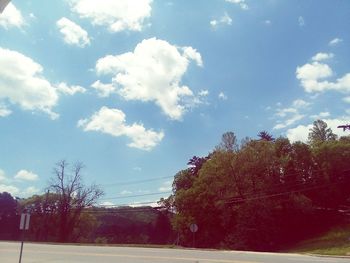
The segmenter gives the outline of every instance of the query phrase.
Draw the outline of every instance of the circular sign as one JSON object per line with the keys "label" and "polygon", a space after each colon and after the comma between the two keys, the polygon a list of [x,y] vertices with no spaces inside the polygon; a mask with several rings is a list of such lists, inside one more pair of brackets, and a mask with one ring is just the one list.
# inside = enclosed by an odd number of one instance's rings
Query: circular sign
{"label": "circular sign", "polygon": [[197,224],[194,223],[190,225],[190,230],[193,234],[194,233],[198,231],[198,227]]}

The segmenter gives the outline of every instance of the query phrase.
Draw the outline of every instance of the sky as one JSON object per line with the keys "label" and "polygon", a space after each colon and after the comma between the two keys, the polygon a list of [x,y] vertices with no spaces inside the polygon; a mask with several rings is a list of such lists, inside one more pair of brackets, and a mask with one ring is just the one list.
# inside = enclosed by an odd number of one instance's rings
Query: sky
{"label": "sky", "polygon": [[266,130],[275,137],[286,136],[292,141],[306,141],[310,127],[315,119],[323,119],[338,136],[348,135],[336,126],[350,123],[350,1],[342,0],[204,0],[76,0],[26,1],[12,0],[0,15],[0,192],[6,191],[19,198],[44,193],[56,163],[65,159],[70,165],[82,161],[84,184],[99,184],[106,194],[98,202],[105,205],[138,204],[151,203],[168,196],[174,175],[185,167],[191,156],[205,156],[219,144],[223,133],[233,131],[240,140],[246,137],[256,138],[259,131]]}

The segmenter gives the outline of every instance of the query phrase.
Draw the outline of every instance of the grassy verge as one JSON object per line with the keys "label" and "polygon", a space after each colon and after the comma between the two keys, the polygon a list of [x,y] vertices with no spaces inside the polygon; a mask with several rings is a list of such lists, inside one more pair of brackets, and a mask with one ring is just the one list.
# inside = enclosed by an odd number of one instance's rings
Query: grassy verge
{"label": "grassy verge", "polygon": [[294,248],[288,250],[288,252],[308,253],[326,255],[350,256],[350,226],[339,226],[330,230],[324,234],[315,238],[303,241],[295,246]]}

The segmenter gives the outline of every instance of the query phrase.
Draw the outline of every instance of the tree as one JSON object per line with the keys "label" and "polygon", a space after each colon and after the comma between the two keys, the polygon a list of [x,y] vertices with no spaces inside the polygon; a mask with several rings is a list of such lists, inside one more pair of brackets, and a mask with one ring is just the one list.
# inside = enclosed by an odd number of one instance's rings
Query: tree
{"label": "tree", "polygon": [[266,131],[263,131],[259,132],[257,136],[261,139],[260,140],[270,141],[274,141],[274,140],[273,136]]}
{"label": "tree", "polygon": [[233,133],[235,132],[227,132],[222,135],[221,143],[217,146],[218,150],[231,151],[236,151],[238,147],[237,143],[237,139],[235,134]]}
{"label": "tree", "polygon": [[84,167],[82,163],[76,163],[69,172],[69,164],[64,159],[56,164],[54,171],[54,175],[51,181],[49,188],[52,191],[58,196],[59,228],[59,241],[62,242],[68,241],[77,225],[78,225],[83,209],[93,205],[99,197],[103,195],[103,191],[96,185],[85,186],[82,181],[82,176],[81,172]]}
{"label": "tree", "polygon": [[0,226],[1,224],[0,231],[0,239],[5,239],[9,240],[16,239],[19,233],[18,228],[18,223],[19,217],[17,211],[17,203],[15,199],[9,193],[5,192],[1,193],[0,194]]}
{"label": "tree", "polygon": [[314,145],[327,141],[333,141],[337,139],[337,135],[332,132],[331,128],[327,128],[327,123],[321,120],[317,120],[313,122],[313,127],[309,129],[309,132],[308,139],[310,143],[310,144]]}

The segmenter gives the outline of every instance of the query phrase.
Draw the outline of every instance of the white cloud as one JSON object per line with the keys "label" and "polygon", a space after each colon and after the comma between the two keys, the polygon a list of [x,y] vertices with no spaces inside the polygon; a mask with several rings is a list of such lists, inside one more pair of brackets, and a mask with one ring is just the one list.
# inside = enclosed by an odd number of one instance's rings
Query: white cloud
{"label": "white cloud", "polygon": [[103,201],[105,202],[101,202],[100,205],[101,206],[112,206],[110,207],[115,206],[115,204],[111,202],[107,201]]}
{"label": "white cloud", "polygon": [[7,192],[11,194],[13,196],[17,195],[20,191],[17,187],[10,185],[0,184],[0,192]]}
{"label": "white cloud", "polygon": [[334,90],[339,92],[348,93],[350,92],[350,73],[347,73],[343,76],[333,81],[331,81],[328,79],[335,75],[331,67],[327,63],[320,62],[334,57],[334,54],[330,53],[318,53],[312,57],[313,62],[302,65],[304,66],[297,67],[296,72],[296,78],[300,80],[302,86],[306,92],[310,93],[314,92],[316,93],[323,92],[329,90]]}
{"label": "white cloud", "polygon": [[312,128],[312,124],[306,126],[302,125],[298,125],[297,127],[290,129],[288,129],[286,135],[288,139],[292,142],[300,141],[305,142],[307,142],[308,138],[309,130],[310,129]]}
{"label": "white cloud", "polygon": [[99,111],[95,113],[88,119],[83,119],[78,121],[78,127],[82,127],[84,131],[97,131],[118,137],[121,136],[126,136],[132,140],[132,142],[128,144],[128,146],[144,150],[151,150],[162,140],[164,136],[164,132],[156,132],[152,130],[146,130],[142,124],[134,123],[131,125],[127,125],[125,119],[125,114],[121,110],[117,109],[111,109],[106,107],[102,107]]}
{"label": "white cloud", "polygon": [[[311,124],[307,125],[300,125],[294,128],[290,129],[288,129],[286,134],[290,141],[293,142],[298,141],[307,142],[308,138],[309,130],[314,126]],[[342,131],[344,130],[337,128],[337,126],[348,123],[349,119],[350,118],[345,116],[340,118],[332,119],[326,119],[322,120],[327,123],[328,127],[332,129],[333,133],[337,134],[339,136],[346,136],[350,134],[346,131]]]}
{"label": "white cloud", "polygon": [[109,74],[113,76],[111,84],[117,88],[118,94],[127,100],[152,101],[158,105],[166,115],[175,120],[180,120],[188,108],[192,107],[194,97],[193,93],[189,87],[181,85],[181,81],[183,76],[186,72],[191,60],[194,60],[198,66],[202,66],[203,64],[200,54],[196,50],[191,47],[177,47],[172,45],[165,41],[154,38],[144,40],[135,47],[134,51],[115,56],[109,55],[98,60],[96,64],[96,70],[98,74]]}
{"label": "white cloud", "polygon": [[3,100],[8,101],[13,104],[19,105],[23,110],[36,111],[41,111],[49,114],[52,119],[58,118],[58,114],[54,113],[52,109],[57,103],[59,98],[56,89],[42,75],[43,70],[42,66],[37,63],[30,58],[18,52],[6,49],[0,48],[0,102]]}
{"label": "white cloud", "polygon": [[263,22],[267,25],[271,25],[272,24],[271,20],[266,20]]}
{"label": "white cloud", "polygon": [[296,99],[298,100],[294,100],[292,104],[293,106],[294,107],[298,109],[304,108],[310,106],[311,103],[305,101],[301,99]]}
{"label": "white cloud", "polygon": [[4,117],[8,116],[13,112],[7,108],[8,107],[2,104],[0,104],[0,117]]}
{"label": "white cloud", "polygon": [[226,95],[222,92],[220,92],[218,96],[219,99],[223,100],[227,100],[228,99],[227,95]]}
{"label": "white cloud", "polygon": [[329,46],[335,46],[342,42],[343,40],[339,38],[335,38],[333,39],[329,42]]}
{"label": "white cloud", "polygon": [[274,129],[282,129],[292,125],[298,121],[304,118],[306,116],[301,114],[297,113],[293,115],[287,119],[286,119],[282,122],[277,124],[272,128]]}
{"label": "white cloud", "polygon": [[20,11],[11,3],[9,3],[0,16],[0,26],[6,29],[7,30],[11,28],[12,27],[22,28],[25,24],[25,21]]}
{"label": "white cloud", "polygon": [[301,27],[305,25],[305,21],[303,17],[301,16],[298,17],[298,23],[300,27],[301,25]]}
{"label": "white cloud", "polygon": [[330,113],[328,112],[320,112],[319,114],[315,115],[311,115],[310,118],[314,120],[322,119],[326,118],[330,116]]}
{"label": "white cloud", "polygon": [[232,25],[232,19],[226,12],[221,18],[212,20],[210,21],[210,25],[215,28],[216,27],[220,25]]}
{"label": "white cloud", "polygon": [[61,93],[67,95],[73,95],[77,93],[85,93],[86,91],[86,89],[80,86],[76,85],[68,86],[66,83],[62,82],[57,85],[57,90]]}
{"label": "white cloud", "polygon": [[350,103],[350,96],[346,97],[344,97],[343,100],[344,102],[349,103]]}
{"label": "white cloud", "polygon": [[249,9],[248,5],[246,4],[246,0],[224,0],[227,2],[239,5],[242,9],[246,10]]}
{"label": "white cloud", "polygon": [[318,61],[318,62],[326,60],[328,60],[334,57],[334,54],[332,53],[325,53],[319,52],[321,53],[318,53],[314,56],[312,58],[313,61]]}
{"label": "white cloud", "polygon": [[170,181],[167,181],[163,183],[162,184],[158,189],[159,192],[167,192],[172,191],[172,183],[174,182]]}
{"label": "white cloud", "polygon": [[117,32],[125,30],[137,31],[141,31],[144,26],[146,21],[151,15],[151,9],[152,0],[99,0],[97,4],[95,0],[70,0],[72,11],[76,12],[80,17],[90,19],[93,25],[107,26],[111,32]]}
{"label": "white cloud", "polygon": [[90,45],[90,39],[87,32],[77,24],[70,20],[65,17],[62,18],[56,22],[56,25],[63,36],[64,42],[70,45],[75,45],[82,48],[88,45]]}
{"label": "white cloud", "polygon": [[29,197],[35,194],[37,194],[41,191],[39,189],[33,186],[30,186],[25,189],[23,190],[25,191],[21,191],[21,195],[23,196],[27,196]]}
{"label": "white cloud", "polygon": [[13,177],[18,180],[33,181],[38,180],[39,176],[36,174],[32,172],[25,170],[21,170]]}
{"label": "white cloud", "polygon": [[209,91],[207,90],[200,90],[198,94],[199,96],[203,97],[204,96],[208,96],[209,95]]}
{"label": "white cloud", "polygon": [[[296,77],[301,81],[301,85],[307,93],[318,92],[323,92],[329,90],[334,90],[346,93],[350,92],[350,73],[345,74],[343,77],[336,79],[333,83],[332,81],[324,80],[329,78],[333,76],[333,71],[328,64],[317,62],[319,61],[314,61],[314,62],[306,64],[300,67],[297,67],[296,72]],[[327,56],[329,57],[330,55],[322,55],[320,53],[312,58],[318,59],[322,58],[323,59]]]}
{"label": "white cloud", "polygon": [[112,86],[114,85],[110,83],[106,84],[102,83],[98,80],[99,81],[95,81],[91,86],[93,88],[97,91],[99,97],[107,97],[114,93],[116,93],[116,87]]}
{"label": "white cloud", "polygon": [[297,99],[292,102],[292,106],[290,107],[284,108],[280,108],[276,109],[275,117],[276,116],[283,119],[282,120],[278,120],[277,124],[272,128],[274,129],[281,129],[285,128],[294,124],[305,117],[305,115],[300,113],[300,111],[307,108],[311,103],[305,101],[301,99]]}
{"label": "white cloud", "polygon": [[0,182],[3,181],[7,180],[6,179],[6,175],[4,171],[0,169]]}

